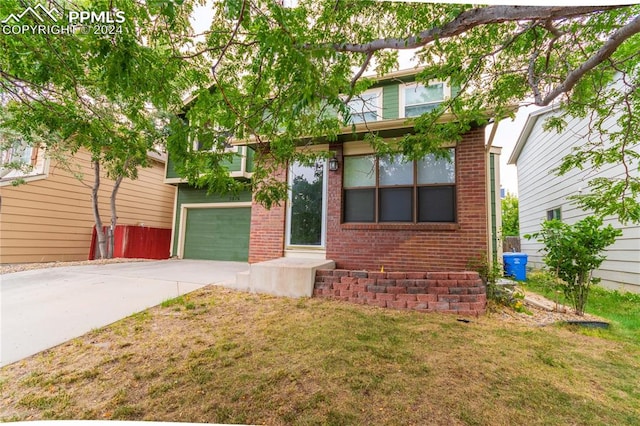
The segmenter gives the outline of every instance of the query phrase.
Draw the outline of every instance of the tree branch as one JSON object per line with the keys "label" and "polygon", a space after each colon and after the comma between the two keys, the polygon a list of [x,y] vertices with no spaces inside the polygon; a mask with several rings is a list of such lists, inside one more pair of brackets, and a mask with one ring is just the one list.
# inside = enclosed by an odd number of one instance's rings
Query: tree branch
{"label": "tree branch", "polygon": [[211,68],[211,72],[215,75],[216,68],[220,63],[224,57],[228,49],[235,39],[244,18],[246,4],[246,0],[243,0],[238,20],[232,33],[228,43],[223,47],[218,58],[218,60]]}
{"label": "tree branch", "polygon": [[360,78],[367,68],[373,56],[373,52],[369,52],[366,56],[366,57],[358,72],[356,74],[352,79],[350,83],[350,93],[348,97],[345,101],[345,104],[348,104],[352,97],[353,96],[351,92],[352,92],[358,79]]}
{"label": "tree branch", "polygon": [[416,35],[405,38],[391,38],[379,39],[366,43],[333,43],[321,45],[306,44],[301,47],[308,49],[328,48],[341,52],[352,52],[367,53],[387,49],[400,50],[415,49],[426,45],[438,39],[450,38],[459,35],[479,26],[513,21],[565,19],[618,8],[627,7],[623,5],[563,7],[553,6],[511,6],[497,5],[488,7],[476,8],[463,12],[450,22],[442,26],[423,31]]}
{"label": "tree branch", "polygon": [[589,71],[608,59],[621,44],[630,37],[640,32],[640,16],[638,16],[630,22],[613,33],[601,48],[587,60],[581,64],[578,68],[569,73],[563,82],[550,92],[546,96],[540,103],[536,101],[536,105],[543,106],[547,106],[556,98],[561,94],[570,91],[581,78]]}

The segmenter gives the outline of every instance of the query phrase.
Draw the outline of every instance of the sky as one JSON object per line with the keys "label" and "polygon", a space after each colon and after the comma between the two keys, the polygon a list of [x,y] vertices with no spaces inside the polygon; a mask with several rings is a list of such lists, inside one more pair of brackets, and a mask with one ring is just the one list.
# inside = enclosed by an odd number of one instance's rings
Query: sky
{"label": "sky", "polygon": [[[536,111],[540,107],[532,106],[519,108],[514,120],[509,119],[501,121],[498,126],[494,140],[493,145],[502,148],[500,159],[500,173],[501,187],[511,194],[518,195],[517,178],[517,168],[513,165],[508,165],[507,162],[523,129],[527,119],[530,113]],[[491,131],[490,127],[486,129],[487,135]]]}

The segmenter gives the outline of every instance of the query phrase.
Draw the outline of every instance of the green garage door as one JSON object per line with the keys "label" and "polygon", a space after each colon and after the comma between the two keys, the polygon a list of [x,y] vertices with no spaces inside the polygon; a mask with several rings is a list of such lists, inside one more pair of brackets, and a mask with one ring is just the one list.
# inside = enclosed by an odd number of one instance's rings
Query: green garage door
{"label": "green garage door", "polygon": [[187,259],[200,259],[234,261],[248,261],[248,256],[251,208],[238,207],[240,208],[187,208],[187,213],[183,257]]}

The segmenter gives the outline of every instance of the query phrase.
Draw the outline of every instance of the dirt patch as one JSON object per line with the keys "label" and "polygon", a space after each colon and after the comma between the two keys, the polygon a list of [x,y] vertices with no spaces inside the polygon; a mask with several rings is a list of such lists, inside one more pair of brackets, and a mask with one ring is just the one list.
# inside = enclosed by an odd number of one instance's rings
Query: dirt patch
{"label": "dirt patch", "polygon": [[520,323],[536,327],[552,325],[559,322],[574,321],[603,321],[602,318],[586,313],[582,316],[576,315],[573,309],[534,293],[529,292],[525,292],[525,297],[524,304],[528,312],[517,312],[510,308],[499,306],[493,307],[493,311],[488,314],[507,322]]}
{"label": "dirt patch", "polygon": [[72,266],[102,264],[121,263],[136,262],[155,261],[155,259],[124,258],[114,258],[112,259],[103,259],[79,261],[57,262],[31,263],[0,265],[0,275],[5,274],[30,270],[50,268]]}

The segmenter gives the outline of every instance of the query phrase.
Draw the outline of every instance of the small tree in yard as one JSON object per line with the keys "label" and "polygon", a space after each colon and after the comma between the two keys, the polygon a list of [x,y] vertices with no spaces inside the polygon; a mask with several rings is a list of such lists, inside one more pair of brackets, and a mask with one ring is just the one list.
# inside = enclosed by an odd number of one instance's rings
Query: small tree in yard
{"label": "small tree in yard", "polygon": [[540,250],[545,253],[543,259],[555,277],[561,280],[565,296],[571,303],[578,315],[583,315],[591,284],[597,284],[601,279],[592,277],[593,271],[599,267],[606,258],[601,252],[607,247],[615,242],[616,237],[622,234],[621,230],[615,229],[610,225],[602,228],[602,219],[589,216],[571,226],[558,220],[543,221],[541,232],[524,236],[529,239],[534,237],[545,246]]}

